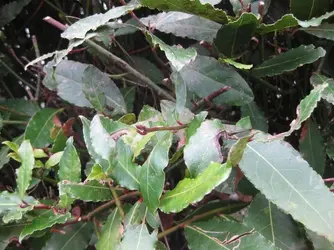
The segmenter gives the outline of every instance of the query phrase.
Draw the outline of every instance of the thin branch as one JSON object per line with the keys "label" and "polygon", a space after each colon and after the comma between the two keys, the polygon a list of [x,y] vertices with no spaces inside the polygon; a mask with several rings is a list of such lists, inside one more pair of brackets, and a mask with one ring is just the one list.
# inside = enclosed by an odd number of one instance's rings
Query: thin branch
{"label": "thin branch", "polygon": [[0,110],[3,111],[9,112],[14,114],[26,117],[31,117],[31,116],[25,113],[18,111],[14,109],[10,109],[10,108],[4,106],[0,106]]}
{"label": "thin branch", "polygon": [[328,179],[323,179],[325,183],[326,182],[334,182],[334,178],[326,178]]}
{"label": "thin branch", "polygon": [[216,98],[222,94],[230,90],[232,88],[229,86],[225,86],[221,88],[207,96],[208,97],[203,98],[194,104],[194,108],[195,110],[199,108],[203,103],[208,104],[206,105],[211,106],[211,104],[212,100]]}
{"label": "thin branch", "polygon": [[154,127],[150,128],[143,125],[137,125],[136,128],[138,133],[142,135],[146,135],[147,133],[159,131],[175,131],[183,129],[187,127],[189,125],[187,124],[183,125],[177,126],[166,126]]}
{"label": "thin branch", "polygon": [[113,184],[108,183],[110,189],[113,197],[115,201],[116,207],[119,209],[121,217],[124,219],[125,217],[125,213],[123,209],[120,201],[115,189],[112,185]]}
{"label": "thin branch", "polygon": [[[35,52],[36,58],[39,58],[40,56],[40,52],[36,36],[34,34],[32,37],[32,41]],[[39,99],[41,84],[41,75],[39,72],[37,75],[37,84],[35,96],[35,100],[37,100]],[[38,62],[38,66],[42,66],[41,62]]]}
{"label": "thin branch", "polygon": [[[169,93],[165,90],[160,87],[148,78],[129,65],[128,63],[94,42],[90,40],[87,40],[86,43],[88,45],[92,48],[94,49],[108,60],[135,77],[139,80],[143,82],[146,86],[151,88],[156,91],[159,95],[171,101],[175,101],[175,98]],[[67,27],[63,24],[56,20],[50,17],[45,17],[44,20],[45,21],[59,29],[64,31]]]}

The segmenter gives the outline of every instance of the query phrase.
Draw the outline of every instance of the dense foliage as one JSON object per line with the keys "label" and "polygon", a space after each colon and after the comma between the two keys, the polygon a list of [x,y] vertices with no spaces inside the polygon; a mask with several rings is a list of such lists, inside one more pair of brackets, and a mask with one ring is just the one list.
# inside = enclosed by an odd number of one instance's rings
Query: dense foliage
{"label": "dense foliage", "polygon": [[334,67],[331,57],[334,38],[334,7],[331,0],[252,1],[248,0],[134,0],[130,2],[99,0],[62,1],[56,0],[18,0],[4,2],[0,8],[0,49],[0,131],[0,249],[191,249],[195,250],[206,249],[334,249],[334,174],[332,161],[334,157],[333,117],[334,91]]}

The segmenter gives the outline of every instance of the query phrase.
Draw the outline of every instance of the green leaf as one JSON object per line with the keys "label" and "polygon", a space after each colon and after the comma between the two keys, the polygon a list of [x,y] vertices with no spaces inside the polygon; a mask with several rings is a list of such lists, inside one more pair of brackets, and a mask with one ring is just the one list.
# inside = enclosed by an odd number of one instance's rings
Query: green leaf
{"label": "green leaf", "polygon": [[93,230],[93,226],[91,222],[82,223],[84,222],[79,222],[79,223],[67,226],[62,228],[65,234],[53,233],[52,237],[48,240],[46,244],[41,250],[50,250],[59,249],[63,250],[86,249],[90,241],[92,234]]}
{"label": "green leaf", "polygon": [[247,225],[255,229],[259,233],[264,236],[267,240],[271,242],[278,248],[283,250],[298,249],[307,249],[305,242],[300,233],[300,230],[298,226],[293,220],[290,215],[286,214],[277,208],[277,206],[272,203],[265,198],[262,194],[258,194],[254,199],[249,207],[247,214],[243,221]]}
{"label": "green leaf", "polygon": [[31,0],[19,0],[12,2],[5,5],[0,8],[0,27],[2,27],[14,20],[19,13],[23,10],[23,8],[31,2]]}
{"label": "green leaf", "polygon": [[304,20],[308,20],[312,18],[313,17],[317,17],[324,14],[329,8],[331,3],[331,0],[291,0],[290,3],[291,13],[299,19]]}
{"label": "green leaf", "polygon": [[60,160],[59,165],[59,169],[58,174],[60,181],[65,180],[73,182],[80,182],[81,180],[81,162],[75,147],[73,144],[73,137],[70,137],[67,141],[66,146]]}
{"label": "green leaf", "polygon": [[54,154],[46,161],[45,166],[48,169],[53,167],[57,165],[60,161],[64,152],[63,151],[59,151],[61,152],[58,152]]}
{"label": "green leaf", "polygon": [[[273,244],[269,242],[261,235],[250,227],[250,228],[242,224],[232,221],[228,221],[221,218],[214,218],[206,221],[196,222],[186,226],[185,229],[185,233],[189,248],[193,250],[210,249],[210,250],[229,249],[259,250],[260,249],[272,250],[276,249]],[[233,239],[239,237],[239,240]]]}
{"label": "green leaf", "polygon": [[252,37],[259,23],[258,18],[254,14],[245,12],[236,20],[228,23],[220,28],[214,41],[214,48],[219,52],[223,54],[228,57],[234,57],[237,53],[241,51],[241,52],[245,50],[248,43]]}
{"label": "green leaf", "polygon": [[43,149],[34,149],[33,152],[34,158],[40,159],[41,158],[47,158],[48,156],[44,151]]}
{"label": "green leaf", "polygon": [[219,120],[207,120],[202,122],[200,126],[196,131],[194,135],[190,137],[189,142],[184,149],[184,160],[186,165],[190,172],[190,177],[196,177],[206,169],[212,161],[215,162],[222,162],[223,158],[221,152],[219,142],[219,136],[224,127]]}
{"label": "green leaf", "polygon": [[139,179],[140,183],[140,190],[144,199],[145,203],[151,212],[153,212],[158,208],[159,204],[159,200],[163,190],[165,179],[165,174],[163,170],[167,166],[169,159],[168,155],[170,147],[172,143],[172,132],[168,132],[162,131],[155,134],[155,138],[157,142],[147,159],[141,168],[140,173]]}
{"label": "green leaf", "polygon": [[101,201],[105,201],[113,199],[113,197],[109,188],[109,187],[105,186],[101,184],[97,181],[91,181],[87,183],[69,183],[65,181],[58,183],[59,187],[59,191],[60,195],[67,195],[71,198],[86,201],[91,201],[96,202]]}
{"label": "green leaf", "polygon": [[309,164],[318,174],[322,176],[324,174],[326,161],[326,154],[325,150],[324,139],[317,125],[310,119],[303,125],[302,134],[299,143],[299,150],[303,157]]}
{"label": "green leaf", "polygon": [[73,24],[64,31],[61,35],[61,37],[69,40],[76,39],[81,39],[85,38],[87,32],[92,31],[94,31],[101,26],[106,24],[110,19],[116,19],[126,14],[135,9],[140,7],[140,5],[138,4],[129,4],[125,6],[119,6],[115,8],[110,9],[110,10],[103,14],[97,14],[81,19]]}
{"label": "green leaf", "polygon": [[39,106],[36,102],[28,100],[22,99],[17,99],[13,98],[13,99],[0,100],[0,105],[4,107],[9,109],[14,110],[19,113],[13,113],[9,111],[5,111],[7,112],[1,110],[0,113],[2,113],[5,117],[7,113],[8,114],[12,120],[16,120],[29,121],[30,117],[34,115],[36,112],[40,110]]}
{"label": "green leaf", "polygon": [[229,163],[221,164],[212,162],[206,169],[195,178],[193,179],[186,178],[180,181],[174,189],[169,191],[163,195],[160,201],[160,209],[165,213],[176,213],[181,211],[188,206],[193,203],[199,202],[204,196],[210,192],[217,186],[228,178],[231,172],[232,167]]}
{"label": "green leaf", "polygon": [[83,135],[86,146],[88,151],[90,155],[96,162],[96,163],[100,164],[103,170],[107,170],[109,167],[109,161],[102,158],[95,150],[92,144],[92,141],[90,137],[91,130],[90,129],[91,123],[89,120],[82,116],[80,116],[83,126]]}
{"label": "green leaf", "polygon": [[27,189],[29,186],[32,179],[32,172],[35,164],[35,160],[33,154],[33,149],[29,141],[25,139],[18,150],[18,154],[21,160],[21,165],[17,170],[16,175],[17,173],[17,180],[16,178],[18,192],[19,192],[20,197],[23,198]]}
{"label": "green leaf", "polygon": [[[312,26],[319,26],[322,22],[322,21],[331,17],[334,15],[334,11],[330,11],[332,12],[328,12],[323,15],[319,17],[315,17],[309,20],[304,21],[298,20],[298,24],[302,27],[306,28]],[[320,0],[323,1],[325,0]]]}
{"label": "green leaf", "polygon": [[150,26],[162,32],[167,33],[171,33],[177,36],[182,37],[186,37],[200,41],[205,40],[203,41],[212,42],[215,36],[221,25],[217,23],[201,17],[180,12],[171,11],[167,13],[163,12],[156,15],[151,15],[147,17],[139,19],[147,26]]}
{"label": "green leaf", "polygon": [[51,227],[56,224],[60,224],[64,223],[71,217],[71,213],[60,214],[56,214],[51,210],[47,210],[47,211],[36,217],[32,220],[31,224],[25,226],[19,237],[19,241],[21,242],[25,237],[32,235],[32,234],[37,232],[48,228]]}
{"label": "green leaf", "polygon": [[164,76],[161,70],[153,63],[147,59],[143,57],[135,56],[131,56],[131,60],[133,61],[136,66],[137,69],[157,84],[162,84],[162,82],[164,78]]}
{"label": "green leaf", "polygon": [[96,244],[96,249],[99,250],[112,250],[117,249],[117,245],[119,244],[121,237],[122,223],[121,225],[122,219],[118,208],[116,208],[108,217],[108,218],[105,224],[102,229],[101,235],[97,243]]}
{"label": "green leaf", "polygon": [[201,111],[200,113],[196,114],[194,118],[188,125],[185,131],[185,133],[187,144],[189,143],[189,139],[195,134],[197,130],[201,125],[203,121],[205,121],[206,116],[207,118],[208,112],[206,111]]}
{"label": "green leaf", "polygon": [[52,147],[52,152],[55,153],[62,151],[63,151],[66,146],[67,137],[65,135],[62,129],[60,129],[54,141],[54,143]]}
{"label": "green leaf", "polygon": [[221,23],[227,23],[228,19],[227,14],[222,10],[214,8],[211,4],[202,4],[200,0],[168,0],[170,1],[162,0],[138,0],[142,5],[151,8],[156,8],[163,11],[178,11],[199,16]]}
{"label": "green leaf", "polygon": [[122,95],[115,83],[110,79],[108,75],[100,71],[99,69],[92,65],[89,65],[84,71],[82,78],[82,90],[86,97],[90,102],[95,109],[100,112],[108,113],[108,107],[113,109],[113,114],[126,113],[126,105]]}
{"label": "green leaf", "polygon": [[132,225],[137,225],[141,224],[145,219],[151,227],[155,229],[159,227],[160,223],[159,218],[157,218],[157,213],[154,213],[156,214],[150,212],[145,204],[145,203],[139,201],[134,204],[126,215],[125,219],[124,220],[124,224],[125,228],[126,228]]}
{"label": "green leaf", "polygon": [[87,178],[87,180],[103,180],[108,178],[108,177],[104,172],[102,168],[99,164],[94,164],[92,168],[90,173]]}
{"label": "green leaf", "polygon": [[296,114],[297,112],[297,117],[291,122],[289,131],[273,136],[270,138],[276,139],[280,139],[288,136],[292,134],[293,131],[300,129],[302,123],[308,119],[311,115],[314,110],[317,106],[317,104],[320,100],[324,91],[328,86],[327,82],[323,84],[315,86],[313,90],[311,91],[309,95],[304,98],[297,107]]}
{"label": "green leaf", "polygon": [[150,235],[146,225],[146,224],[143,223],[139,225],[132,225],[126,228],[125,232],[123,236],[123,239],[120,245],[120,250],[136,249],[155,250],[155,245],[157,241],[157,231],[153,231]]}
{"label": "green leaf", "polygon": [[161,112],[164,120],[167,124],[169,126],[179,126],[179,121],[183,124],[188,124],[193,120],[194,116],[194,115],[189,109],[185,108],[183,109],[181,113],[177,113],[176,110],[176,103],[166,100],[162,100],[160,103]]}
{"label": "green leaf", "polygon": [[320,38],[323,38],[334,41],[334,24],[326,23],[324,23],[319,26],[315,27],[302,28],[299,30],[302,30],[312,35],[316,36]]}
{"label": "green leaf", "polygon": [[322,93],[322,98],[323,98],[327,101],[332,104],[334,104],[334,80],[331,78],[329,78],[318,73],[315,74],[314,73],[310,79],[311,84],[315,87],[319,85],[325,84],[329,84],[328,85]]}
{"label": "green leaf", "polygon": [[266,34],[266,33],[282,31],[282,30],[297,26],[298,24],[298,20],[291,14],[287,14],[283,16],[281,16],[283,17],[275,22],[276,23],[270,24],[266,24],[262,23],[257,29],[256,32],[260,34]]}
{"label": "green leaf", "polygon": [[[4,145],[1,147],[0,154],[0,169],[6,164],[9,162],[10,158],[7,156],[9,152],[10,148],[8,146]],[[13,143],[17,144],[21,144],[23,139],[23,135],[16,137],[13,141]]]}
{"label": "green leaf", "polygon": [[251,120],[249,116],[247,116],[242,118],[236,123],[236,125],[239,129],[240,128],[247,130],[248,130],[252,129],[252,125]]}
{"label": "green leaf", "polygon": [[165,52],[167,58],[171,63],[176,70],[179,71],[186,65],[196,58],[197,54],[197,51],[193,48],[189,48],[185,49],[181,47],[175,46],[170,46],[165,43],[160,39],[154,35],[148,32],[145,33],[146,39],[153,45],[151,46],[156,46],[158,45],[161,50]]}
{"label": "green leaf", "polygon": [[325,185],[321,177],[316,173],[293,147],[285,142],[281,141],[276,141],[264,143],[256,141],[248,143],[242,159],[239,166],[246,176],[254,185],[259,190],[271,201],[287,213],[291,214],[294,219],[301,222],[307,227],[318,233],[327,237],[332,241],[334,238],[334,226],[331,222],[333,219],[333,215],[328,208],[334,206],[334,196]]}
{"label": "green leaf", "polygon": [[287,71],[292,71],[299,67],[303,66],[305,64],[309,64],[314,62],[325,55],[326,51],[321,47],[315,48],[314,45],[301,45],[300,47],[293,49],[272,58],[264,62],[260,65],[252,69],[252,74],[259,77],[268,76],[272,76],[281,74]]}
{"label": "green leaf", "polygon": [[232,146],[228,154],[228,161],[232,166],[233,167],[237,166],[241,160],[245,149],[249,140],[252,137],[250,136],[246,136],[242,138],[241,138],[235,143]]}
{"label": "green leaf", "polygon": [[202,99],[226,86],[232,87],[231,89],[215,98],[212,103],[219,104],[227,104],[240,106],[251,102],[254,98],[252,91],[245,80],[231,67],[220,63],[215,59],[211,57],[201,56],[198,55],[196,60],[185,66],[183,68],[180,72],[181,76],[189,91],[193,92]]}
{"label": "green leaf", "polygon": [[262,112],[254,101],[250,103],[241,107],[241,116],[244,117],[249,117],[251,121],[252,128],[266,132],[268,132],[268,125],[266,117],[264,115],[263,110]]}
{"label": "green leaf", "polygon": [[39,111],[32,117],[27,126],[26,129],[24,137],[25,140],[30,140],[32,146],[36,147],[37,148],[42,148],[46,147],[53,142],[53,140],[50,135],[51,134],[51,130],[53,127],[53,119],[56,114],[62,111],[60,108],[59,110],[48,108],[46,108]]}
{"label": "green leaf", "polygon": [[138,190],[140,184],[139,180],[140,166],[133,162],[133,151],[129,145],[124,143],[122,139],[118,139],[116,146],[117,154],[112,167],[113,168],[111,173],[114,178],[121,186],[131,190]]}
{"label": "green leaf", "polygon": [[313,232],[312,231],[307,229],[306,231],[307,237],[312,243],[314,248],[314,250],[330,250],[334,249],[334,242],[329,241],[328,239]]}
{"label": "green leaf", "polygon": [[[121,94],[122,93],[124,100],[126,104],[126,109],[128,113],[127,115],[129,115],[130,112],[133,112],[134,103],[136,98],[136,87],[132,86],[134,87],[129,87],[120,89]],[[151,75],[151,71],[149,77],[152,77]],[[128,124],[130,123],[125,123]],[[153,75],[153,71],[152,74]]]}
{"label": "green leaf", "polygon": [[175,89],[176,101],[176,110],[177,114],[183,113],[182,112],[186,106],[187,100],[187,87],[180,73],[181,72],[174,71],[173,72],[170,77],[170,79],[174,85]]}
{"label": "green leaf", "polygon": [[[20,194],[14,193],[10,193],[6,191],[4,191],[0,193],[0,215],[2,218],[2,220],[5,224],[10,222],[10,221],[23,219],[22,218],[23,214],[27,212],[32,210],[34,206],[38,203],[32,196],[26,196],[22,197],[18,195]],[[28,204],[23,208],[19,206],[22,204],[22,201],[26,202]]]}
{"label": "green leaf", "polygon": [[229,58],[219,58],[219,62],[226,63],[233,66],[238,69],[243,69],[248,70],[252,68],[253,68],[253,64],[243,64],[235,61]]}

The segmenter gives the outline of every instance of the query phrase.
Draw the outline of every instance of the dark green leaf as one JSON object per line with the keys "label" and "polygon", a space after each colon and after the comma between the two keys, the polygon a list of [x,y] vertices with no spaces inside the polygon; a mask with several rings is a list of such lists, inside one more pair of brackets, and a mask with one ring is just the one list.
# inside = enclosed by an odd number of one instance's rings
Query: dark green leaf
{"label": "dark green leaf", "polygon": [[219,141],[219,135],[223,129],[222,123],[218,120],[207,120],[202,123],[193,136],[190,137],[189,141],[184,150],[184,159],[188,169],[189,169],[191,177],[196,177],[208,167],[211,162],[222,162],[223,160],[220,148]]}
{"label": "dark green leaf", "polygon": [[164,76],[160,69],[153,63],[147,59],[143,57],[133,56],[131,56],[131,60],[133,61],[136,66],[137,69],[152,80],[154,82],[157,84],[162,84],[162,82],[164,78]]}
{"label": "dark green leaf", "polygon": [[163,195],[160,201],[160,209],[165,213],[176,213],[181,211],[185,208],[190,204],[195,203],[203,199],[204,196],[210,192],[217,186],[228,178],[231,172],[232,166],[228,163],[222,164],[212,162],[202,173],[200,173],[197,177],[193,179],[186,178],[180,181],[174,189],[169,191]]}
{"label": "dark green leaf", "polygon": [[82,223],[84,222],[79,222],[79,223],[67,226],[62,228],[66,234],[53,233],[52,237],[48,240],[46,246],[41,250],[52,250],[59,249],[63,250],[86,249],[90,241],[93,230],[93,226],[91,222]]}
{"label": "dark green leaf", "polygon": [[122,139],[118,139],[116,146],[117,154],[114,163],[113,168],[111,173],[114,178],[121,186],[131,190],[135,190],[139,189],[140,182],[139,181],[140,166],[133,162],[133,153],[131,147],[127,144],[124,143]]}
{"label": "dark green leaf", "polygon": [[177,36],[191,38],[200,41],[205,40],[203,41],[212,42],[215,36],[221,25],[217,23],[201,17],[180,12],[171,11],[165,14],[165,12],[139,19],[147,26],[151,26],[160,31],[167,33],[171,33]]}
{"label": "dark green leaf", "polygon": [[60,195],[64,195],[65,194],[67,195],[71,198],[86,201],[94,201],[96,202],[101,201],[105,201],[113,199],[113,197],[111,193],[110,188],[101,184],[97,181],[91,181],[87,183],[69,183],[65,181],[58,183],[59,187],[59,191]]}
{"label": "dark green leaf", "polygon": [[299,143],[299,150],[303,157],[309,164],[318,174],[322,176],[325,170],[326,156],[325,150],[324,139],[317,125],[310,119],[303,125],[302,134]]}
{"label": "dark green leaf", "polygon": [[43,148],[46,147],[54,141],[51,137],[51,130],[53,127],[53,119],[56,114],[62,111],[63,110],[59,110],[48,108],[46,108],[39,111],[32,117],[27,126],[26,129],[24,137],[25,140],[30,140],[32,146],[39,148]]}
{"label": "dark green leaf", "polygon": [[195,134],[197,130],[201,125],[203,121],[204,121],[208,114],[208,112],[207,111],[203,111],[195,115],[194,119],[190,122],[185,131],[186,141],[187,139],[187,144],[189,143],[189,139]]}
{"label": "dark green leaf", "polygon": [[4,100],[0,100],[0,105],[11,110],[17,111],[14,113],[7,111],[0,110],[0,113],[10,115],[10,118],[14,120],[21,120],[28,121],[32,115],[33,116],[37,111],[41,110],[40,109],[37,103],[29,100],[21,99],[8,99]]}
{"label": "dark green leaf", "polygon": [[231,67],[227,65],[219,63],[217,60],[211,57],[199,56],[198,54],[196,60],[185,66],[183,68],[180,72],[181,76],[189,91],[193,92],[202,99],[226,86],[232,87],[230,90],[220,95],[212,101],[216,104],[227,104],[240,106],[251,102],[254,99],[252,91],[245,80]]}
{"label": "dark green leaf", "polygon": [[67,141],[66,146],[62,155],[60,159],[59,166],[58,176],[61,181],[66,180],[72,182],[80,182],[81,180],[81,162],[75,147],[73,144],[73,137],[70,137]]}
{"label": "dark green leaf", "polygon": [[155,245],[157,241],[157,233],[158,232],[154,231],[150,235],[146,225],[146,224],[143,223],[139,225],[130,225],[125,231],[122,242],[121,241],[120,248],[121,250],[136,249],[155,250]]}
{"label": "dark green leaf", "polygon": [[108,107],[113,109],[113,114],[126,113],[126,105],[122,95],[115,83],[110,79],[108,75],[100,71],[99,69],[92,65],[88,65],[84,71],[82,77],[82,90],[86,97],[90,102],[95,109],[100,112],[108,113]]}
{"label": "dark green leaf", "polygon": [[18,0],[13,2],[12,2],[5,5],[0,8],[0,27],[2,27],[10,22],[15,19],[18,14],[23,10],[23,8],[31,2],[31,0]]}
{"label": "dark green leaf", "polygon": [[22,199],[25,195],[25,193],[29,186],[32,179],[32,172],[35,165],[35,160],[33,154],[33,149],[29,141],[25,139],[18,150],[18,154],[20,158],[21,162],[21,166],[17,169],[17,178],[16,180],[17,184],[17,188],[20,196]]}
{"label": "dark green leaf", "polygon": [[255,102],[252,102],[248,104],[241,107],[241,113],[242,117],[249,117],[251,121],[252,128],[266,132],[268,132],[268,125],[267,120],[264,115],[264,114],[259,108]]}
{"label": "dark green leaf", "polygon": [[254,185],[258,189],[271,201],[286,212],[291,214],[294,219],[300,221],[308,228],[310,228],[316,232],[333,240],[334,238],[334,225],[331,223],[333,215],[328,211],[328,207],[334,206],[334,196],[325,185],[322,179],[308,164],[292,146],[282,141],[277,141],[265,143],[255,141],[248,143],[242,159],[239,165],[245,175]]}
{"label": "dark green leaf", "polygon": [[243,222],[250,227],[254,228],[258,232],[262,235],[269,241],[273,243],[276,247],[283,250],[298,249],[307,249],[305,242],[300,233],[300,230],[298,226],[293,220],[290,215],[286,214],[277,208],[277,206],[272,203],[265,198],[262,194],[258,194],[252,202],[249,208],[246,216]]}
{"label": "dark green leaf", "polygon": [[212,5],[208,4],[202,4],[200,0],[171,0],[167,1],[163,0],[138,0],[142,5],[151,8],[156,8],[163,11],[179,11],[199,16],[218,22],[223,23],[227,23],[228,19],[227,15],[224,11],[219,9],[215,9]]}
{"label": "dark green leaf", "polygon": [[193,48],[189,48],[185,49],[181,47],[175,46],[170,46],[165,43],[160,39],[152,34],[152,33],[147,32],[145,33],[146,39],[153,45],[151,46],[156,46],[158,45],[161,50],[165,52],[167,58],[171,63],[176,70],[179,71],[186,65],[196,58],[197,54],[197,51]]}
{"label": "dark green leaf", "polygon": [[326,51],[321,47],[315,48],[314,45],[301,45],[300,47],[293,49],[272,58],[264,62],[260,65],[256,67],[252,70],[252,74],[260,77],[267,76],[271,76],[278,75],[284,72],[294,70],[299,67],[303,66],[305,64],[309,64],[314,62],[325,55]]}
{"label": "dark green leaf", "polygon": [[334,248],[334,243],[330,241],[326,238],[315,233],[309,230],[306,230],[307,236],[312,243],[314,248],[314,250],[333,250]]}
{"label": "dark green leaf", "polygon": [[81,39],[85,38],[87,32],[92,31],[94,31],[101,26],[106,24],[110,19],[115,19],[120,17],[135,9],[140,7],[140,5],[138,4],[128,4],[130,5],[116,7],[111,9],[105,13],[103,14],[97,14],[81,19],[66,29],[61,35],[61,37],[69,40],[76,39]]}
{"label": "dark green leaf", "polygon": [[324,23],[319,26],[315,27],[302,28],[300,29],[312,35],[316,36],[320,38],[323,38],[334,41],[334,24],[328,23]]}
{"label": "dark green leaf", "polygon": [[52,152],[55,153],[62,151],[63,151],[66,146],[67,137],[65,135],[63,131],[63,129],[60,129],[55,139],[54,143],[52,147]]}
{"label": "dark green leaf", "polygon": [[176,101],[176,110],[177,114],[179,114],[183,111],[186,106],[187,100],[187,87],[180,73],[176,71],[174,71],[171,75],[170,79],[174,85],[175,89]]}
{"label": "dark green leaf", "polygon": [[126,87],[128,88],[124,88],[120,89],[121,94],[122,92],[123,98],[124,100],[126,105],[126,109],[128,113],[133,112],[133,109],[136,96],[136,87]]}
{"label": "dark green leaf", "polygon": [[158,208],[159,204],[159,200],[163,190],[165,179],[165,174],[163,170],[167,166],[169,158],[168,155],[170,147],[172,143],[172,132],[168,132],[162,131],[155,134],[155,139],[157,140],[157,144],[155,145],[147,159],[141,168],[139,180],[140,180],[140,190],[144,199],[145,203],[151,212],[153,212]]}
{"label": "dark green leaf", "polygon": [[[263,249],[270,250],[274,250],[276,249],[273,244],[269,242],[260,234],[252,229],[252,227],[248,227],[242,224],[232,221],[228,221],[217,217],[207,221],[196,222],[186,226],[185,229],[185,233],[189,248],[193,250],[209,249],[212,250],[228,249],[255,250]],[[239,237],[239,239],[234,239],[235,237]]]}
{"label": "dark green leaf", "polygon": [[216,37],[214,40],[214,48],[219,52],[223,54],[228,57],[233,57],[239,52],[245,50],[248,43],[252,37],[259,23],[258,18],[254,14],[245,12],[235,21],[230,22],[222,27],[218,32]]}
{"label": "dark green leaf", "polygon": [[262,23],[257,29],[256,32],[260,34],[266,34],[266,33],[282,31],[282,30],[297,26],[298,24],[298,20],[291,14],[287,14],[283,16],[281,16],[283,17],[275,22],[276,23],[270,24],[266,24]]}
{"label": "dark green leaf", "polygon": [[51,227],[56,224],[60,224],[64,223],[71,217],[71,213],[60,214],[56,214],[51,210],[47,210],[47,211],[36,217],[32,220],[31,224],[25,226],[19,237],[19,241],[21,242],[24,238],[38,231],[40,231],[48,228]]}
{"label": "dark green leaf", "polygon": [[299,19],[304,20],[308,20],[314,17],[318,17],[324,14],[329,9],[331,2],[331,0],[291,0],[290,3],[291,12]]}
{"label": "dark green leaf", "polygon": [[108,217],[108,218],[105,224],[102,229],[101,235],[97,243],[96,244],[96,249],[99,250],[112,250],[117,249],[117,245],[119,244],[121,237],[122,223],[121,225],[122,219],[118,208],[116,208]]}
{"label": "dark green leaf", "polygon": [[0,230],[0,250],[4,250],[8,248],[6,248],[14,237],[18,238],[21,232],[25,226],[29,224],[30,223],[14,223],[16,224],[1,225]]}

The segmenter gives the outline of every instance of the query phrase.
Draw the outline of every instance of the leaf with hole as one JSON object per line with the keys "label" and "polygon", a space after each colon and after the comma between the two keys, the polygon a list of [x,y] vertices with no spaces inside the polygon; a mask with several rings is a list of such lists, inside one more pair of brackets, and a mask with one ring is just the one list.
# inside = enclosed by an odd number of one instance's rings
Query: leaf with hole
{"label": "leaf with hole", "polygon": [[334,213],[330,212],[327,208],[334,205],[334,197],[324,183],[321,177],[317,174],[294,148],[286,142],[280,141],[266,142],[253,141],[248,143],[242,159],[239,166],[245,175],[254,185],[259,190],[265,195],[267,199],[276,204],[279,208],[292,215],[293,218],[319,234],[327,237],[332,241],[334,238],[334,226],[331,222],[334,218]]}
{"label": "leaf with hole", "polygon": [[199,202],[204,196],[210,192],[217,186],[228,178],[231,172],[232,166],[228,163],[223,164],[217,163],[212,162],[206,169],[195,178],[193,179],[186,178],[180,181],[174,189],[169,191],[161,197],[160,204],[160,209],[165,213],[176,213],[181,211],[188,206],[193,203]]}

